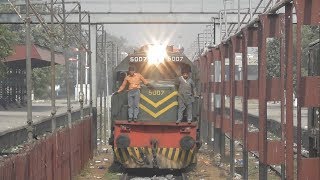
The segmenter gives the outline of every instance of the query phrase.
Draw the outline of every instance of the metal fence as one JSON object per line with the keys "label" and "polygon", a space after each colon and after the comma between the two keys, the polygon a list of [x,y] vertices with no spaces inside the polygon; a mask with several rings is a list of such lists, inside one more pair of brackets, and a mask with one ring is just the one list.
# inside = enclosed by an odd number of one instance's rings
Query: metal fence
{"label": "metal fence", "polygon": [[[284,179],[320,179],[320,156],[310,157],[302,155],[303,146],[308,147],[310,131],[302,128],[302,108],[320,107],[320,77],[316,75],[302,76],[301,70],[302,62],[302,27],[306,25],[319,26],[320,19],[319,10],[314,7],[320,5],[318,0],[280,0],[267,12],[252,21],[240,31],[202,56],[195,62],[201,71],[200,79],[203,99],[201,131],[203,140],[210,144],[214,138],[213,147],[215,152],[221,154],[221,158],[230,163],[230,172],[232,179],[235,174],[235,167],[236,141],[242,143],[243,171],[243,178],[248,180],[248,153],[251,152],[257,155],[259,162],[259,179],[267,179],[269,167],[274,165],[281,166],[280,176]],[[280,46],[280,77],[268,77],[267,61],[267,45],[270,38],[278,39]],[[258,75],[257,79],[249,79],[249,67],[248,48],[257,47],[258,59],[257,63]],[[268,102],[280,101],[279,112],[280,120],[277,124],[269,120],[268,115],[272,110],[268,109]],[[255,117],[250,116],[248,112],[248,101],[254,99],[257,103],[255,108],[259,114]],[[294,51],[293,24],[293,7],[296,11],[297,20],[296,37],[296,51]],[[242,53],[241,69],[240,79],[237,79],[236,66],[240,64],[236,59],[237,53]],[[241,112],[236,110],[236,100],[241,96]],[[270,132],[277,134],[279,138],[273,139],[268,137]],[[294,108],[293,95],[296,91],[297,109]],[[255,122],[256,130],[252,131],[249,127],[251,122]],[[227,148],[230,153],[230,159],[226,155]],[[277,13],[282,7],[285,13]],[[298,123],[294,126],[294,114]],[[230,143],[226,141],[226,137],[230,138]],[[297,61],[293,62],[295,54]],[[212,75],[220,77],[211,78]],[[213,101],[211,96],[215,97]],[[295,71],[294,64],[297,70]]]}
{"label": "metal fence", "polygon": [[95,133],[93,117],[87,116],[84,120],[73,123],[72,128],[66,127],[54,132],[51,136],[46,136],[37,141],[30,143],[24,145],[19,154],[12,156],[10,156],[0,163],[0,180],[26,179],[35,180],[41,179],[64,180],[68,180],[77,175],[93,155],[94,146],[93,139]]}
{"label": "metal fence", "polygon": [[[16,146],[25,142],[28,140],[27,131],[25,126],[24,126],[17,129],[13,129],[3,132],[0,133],[0,151],[2,151],[14,146]],[[38,136],[40,136],[44,134],[49,133],[52,131],[52,127],[51,118],[49,117],[38,122],[34,123],[34,134]],[[63,113],[56,116],[56,129],[62,128],[68,126],[68,120],[67,113]],[[71,116],[72,122],[75,122],[81,120],[80,115],[80,110],[75,110],[77,111],[73,111]],[[84,116],[89,116],[90,114],[90,109],[91,108],[88,107],[84,108]]]}

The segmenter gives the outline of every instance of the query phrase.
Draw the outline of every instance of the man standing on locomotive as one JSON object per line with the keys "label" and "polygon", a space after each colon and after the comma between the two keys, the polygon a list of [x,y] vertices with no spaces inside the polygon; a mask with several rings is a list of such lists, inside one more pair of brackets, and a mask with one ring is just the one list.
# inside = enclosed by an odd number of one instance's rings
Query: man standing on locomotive
{"label": "man standing on locomotive", "polygon": [[191,123],[192,121],[192,104],[194,101],[194,97],[197,97],[196,92],[195,85],[193,81],[189,76],[189,72],[185,70],[182,72],[182,76],[179,77],[176,83],[178,86],[178,91],[179,95],[178,100],[179,105],[178,112],[178,118],[176,122],[177,124],[181,122],[183,118],[183,114],[185,109],[187,109],[187,119],[188,123]]}
{"label": "man standing on locomotive", "polygon": [[129,106],[128,110],[128,114],[129,118],[128,121],[131,122],[132,120],[133,119],[136,123],[139,112],[140,92],[140,87],[141,89],[140,83],[142,82],[151,89],[154,89],[154,87],[149,83],[147,81],[140,73],[136,73],[134,69],[134,67],[130,66],[129,69],[129,75],[125,77],[124,81],[123,82],[118,91],[117,91],[113,94],[115,95],[119,93],[124,90],[128,82],[129,85],[128,90],[128,106]]}

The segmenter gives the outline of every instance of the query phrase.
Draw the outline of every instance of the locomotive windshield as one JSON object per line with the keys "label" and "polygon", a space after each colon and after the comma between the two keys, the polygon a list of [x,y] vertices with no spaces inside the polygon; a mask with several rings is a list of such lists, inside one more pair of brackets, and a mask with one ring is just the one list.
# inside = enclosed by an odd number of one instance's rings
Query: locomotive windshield
{"label": "locomotive windshield", "polygon": [[135,63],[136,71],[140,73],[147,79],[151,79],[156,81],[159,80],[169,80],[174,79],[181,74],[182,71],[185,70],[190,71],[191,69],[189,65],[184,63],[179,63],[175,62],[175,63],[168,61],[166,61],[157,65],[148,63],[147,62],[143,63]]}

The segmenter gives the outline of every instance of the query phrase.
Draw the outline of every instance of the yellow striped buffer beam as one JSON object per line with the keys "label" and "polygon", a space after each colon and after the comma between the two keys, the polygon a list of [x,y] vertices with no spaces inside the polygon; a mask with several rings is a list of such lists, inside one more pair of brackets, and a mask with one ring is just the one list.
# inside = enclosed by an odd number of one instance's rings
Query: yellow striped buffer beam
{"label": "yellow striped buffer beam", "polygon": [[[195,148],[188,150],[183,150],[180,148],[156,148],[156,166],[161,169],[182,169],[197,161],[196,154],[197,149]],[[154,168],[155,164],[153,162],[153,155],[151,147],[130,147],[126,148],[115,148],[114,151],[115,155],[114,157],[116,162],[120,162],[122,164],[127,168]]]}

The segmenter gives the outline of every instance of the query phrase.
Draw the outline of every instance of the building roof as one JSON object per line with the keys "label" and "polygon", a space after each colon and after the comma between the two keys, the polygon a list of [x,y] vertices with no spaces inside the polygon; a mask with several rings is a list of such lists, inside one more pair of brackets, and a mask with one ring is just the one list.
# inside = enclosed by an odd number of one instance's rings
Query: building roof
{"label": "building roof", "polygon": [[[31,56],[32,68],[39,68],[47,66],[50,66],[51,60],[51,54],[49,49],[47,48],[32,44],[31,49]],[[26,46],[23,44],[17,44],[19,45],[15,45],[12,55],[9,56],[3,59],[3,63],[10,67],[14,67],[25,68],[26,60]],[[65,60],[63,54],[61,53],[56,52],[55,55],[55,60],[56,64],[64,64]]]}

